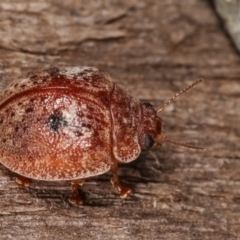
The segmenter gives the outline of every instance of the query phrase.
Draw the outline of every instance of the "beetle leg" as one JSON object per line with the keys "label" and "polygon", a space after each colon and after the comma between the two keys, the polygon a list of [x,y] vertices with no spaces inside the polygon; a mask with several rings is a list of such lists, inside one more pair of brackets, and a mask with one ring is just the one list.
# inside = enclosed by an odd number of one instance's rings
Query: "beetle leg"
{"label": "beetle leg", "polygon": [[74,205],[78,205],[82,204],[82,200],[79,194],[79,186],[82,186],[85,180],[86,179],[78,179],[80,180],[75,180],[71,182],[71,186],[73,193],[72,191],[72,196],[68,199],[70,203]]}
{"label": "beetle leg", "polygon": [[121,185],[119,181],[119,178],[117,172],[118,168],[118,164],[117,160],[113,157],[114,159],[112,165],[111,170],[113,174],[112,179],[111,177],[111,181],[112,185],[117,192],[118,193],[119,193],[121,198],[123,199],[127,197],[131,192],[131,189]]}
{"label": "beetle leg", "polygon": [[22,176],[18,176],[16,179],[16,182],[20,185],[24,187],[28,187],[29,185],[30,180],[27,178]]}

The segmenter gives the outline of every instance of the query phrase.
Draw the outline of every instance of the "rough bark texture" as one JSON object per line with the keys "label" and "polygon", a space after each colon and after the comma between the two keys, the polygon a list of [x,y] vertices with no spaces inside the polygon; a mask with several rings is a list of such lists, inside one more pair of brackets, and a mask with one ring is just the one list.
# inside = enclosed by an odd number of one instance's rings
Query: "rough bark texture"
{"label": "rough bark texture", "polygon": [[77,208],[68,203],[67,199],[71,191],[68,183],[32,182],[29,188],[22,188],[15,184],[15,174],[0,166],[0,240],[16,239],[20,240],[33,239],[216,239],[240,239],[240,160],[239,145],[240,131],[239,127],[240,111],[240,59],[229,38],[225,34],[210,2],[206,0],[161,0],[136,0],[60,1],[54,0],[24,1],[1,0],[0,8],[0,89],[19,76],[33,70],[57,66],[69,66],[88,65],[102,68],[141,99],[149,101],[157,108],[181,89],[199,78],[205,81],[183,96],[161,113],[163,120],[163,132],[172,139],[205,147],[206,151],[198,151],[165,144],[162,148],[154,148],[148,151],[143,151],[140,157],[132,163],[120,166],[119,173],[122,182],[131,187],[133,192],[129,198],[122,200],[115,194],[109,182],[110,173],[89,180],[83,187],[84,205]]}

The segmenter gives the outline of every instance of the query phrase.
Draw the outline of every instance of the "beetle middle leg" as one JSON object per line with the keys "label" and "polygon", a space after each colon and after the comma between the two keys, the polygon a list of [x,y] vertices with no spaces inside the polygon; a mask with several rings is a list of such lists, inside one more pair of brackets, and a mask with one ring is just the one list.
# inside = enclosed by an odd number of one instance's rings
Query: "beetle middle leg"
{"label": "beetle middle leg", "polygon": [[68,199],[70,203],[72,203],[74,205],[78,205],[82,204],[82,200],[79,194],[79,187],[82,186],[85,181],[85,179],[78,179],[80,180],[75,180],[71,182],[71,186],[73,193],[72,191],[72,196]]}
{"label": "beetle middle leg", "polygon": [[120,197],[123,199],[127,197],[131,192],[131,189],[121,185],[119,181],[119,178],[117,173],[118,169],[118,164],[117,160],[113,155],[112,157],[113,159],[111,169],[113,175],[112,176],[111,181],[112,185],[117,192],[118,194],[119,192]]}

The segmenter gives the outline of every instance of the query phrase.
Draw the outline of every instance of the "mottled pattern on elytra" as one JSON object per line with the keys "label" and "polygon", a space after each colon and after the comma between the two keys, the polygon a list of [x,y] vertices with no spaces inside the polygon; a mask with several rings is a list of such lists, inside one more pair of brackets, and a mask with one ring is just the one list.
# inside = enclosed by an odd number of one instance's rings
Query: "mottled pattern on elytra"
{"label": "mottled pattern on elytra", "polygon": [[84,178],[97,175],[108,171],[115,160],[113,156],[118,160],[124,162],[129,162],[137,158],[142,148],[146,147],[142,141],[144,132],[155,127],[155,119],[151,122],[153,126],[143,126],[147,121],[147,117],[138,100],[131,96],[129,92],[112,81],[107,74],[95,68],[85,67],[75,67],[60,70],[55,68],[29,74],[25,78],[12,82],[0,96],[0,162],[13,171],[28,178],[46,180],[70,180]]}
{"label": "mottled pattern on elytra", "polygon": [[[108,110],[95,104],[77,97],[76,95],[70,95],[63,92],[60,95],[59,91],[58,94],[48,94],[28,95],[13,101],[0,111],[1,134],[0,139],[0,144],[1,148],[0,155],[2,163],[7,167],[13,171],[30,178],[39,179],[55,180],[64,179],[74,179],[96,175],[103,173],[109,170],[111,161],[110,130],[108,127],[110,120]],[[48,123],[49,115],[61,113],[62,123],[56,131],[51,130]],[[18,109],[21,102],[21,110]],[[94,118],[91,116],[98,114]]]}
{"label": "mottled pattern on elytra", "polygon": [[[32,73],[22,80],[12,83],[1,99],[0,108],[0,161],[11,170],[22,175],[33,179],[52,180],[66,180],[82,178],[97,175],[105,172],[110,169],[111,161],[111,129],[110,100],[113,84],[108,76],[94,68],[84,67],[80,68],[69,68],[58,71],[54,69],[47,71]],[[54,114],[61,116],[62,121],[56,131],[49,126],[49,117]]]}
{"label": "mottled pattern on elytra", "polygon": [[132,96],[130,94],[127,90],[122,87],[118,85],[115,85],[111,100],[111,111],[113,124],[113,128],[112,132],[113,136],[113,153],[116,158],[122,162],[129,162],[134,160],[138,157],[141,152],[141,149],[139,143],[139,135],[138,137],[139,131],[141,118],[140,105],[139,101]]}
{"label": "mottled pattern on elytra", "polygon": [[[85,92],[85,90],[92,93],[105,93],[105,91],[110,92],[112,88],[113,83],[109,75],[101,71],[96,68],[88,67],[70,67],[61,69],[54,68],[43,71],[29,73],[26,77],[21,78],[17,79],[10,84],[7,88],[0,93],[0,106],[8,99],[16,95],[16,93],[20,94],[21,93],[32,89],[62,87],[66,87],[67,84],[70,88],[78,87],[80,92],[82,88]],[[67,81],[62,80],[67,78]],[[92,97],[89,95],[91,99]]]}

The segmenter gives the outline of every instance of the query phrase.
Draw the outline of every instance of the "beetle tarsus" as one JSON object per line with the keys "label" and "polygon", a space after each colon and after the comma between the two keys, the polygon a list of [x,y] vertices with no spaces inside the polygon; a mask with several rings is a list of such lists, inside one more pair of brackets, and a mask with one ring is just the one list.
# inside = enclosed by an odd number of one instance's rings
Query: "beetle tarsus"
{"label": "beetle tarsus", "polygon": [[131,192],[131,189],[121,185],[119,182],[119,180],[117,176],[113,176],[111,179],[111,181],[112,185],[117,192],[120,196],[123,199],[129,196]]}
{"label": "beetle tarsus", "polygon": [[71,204],[78,206],[82,204],[82,200],[80,196],[79,197],[79,193],[73,192],[72,195],[68,200]]}
{"label": "beetle tarsus", "polygon": [[23,187],[28,187],[30,182],[31,181],[27,178],[22,176],[18,176],[16,179],[16,182]]}
{"label": "beetle tarsus", "polygon": [[72,195],[68,200],[71,204],[76,205],[77,205],[77,206],[82,204],[83,203],[81,198],[79,194],[79,186],[82,186],[84,182],[84,180],[79,180],[71,182],[71,186],[73,193],[72,191]]}

